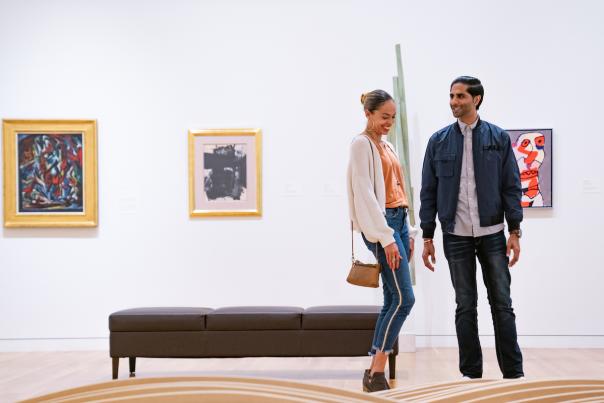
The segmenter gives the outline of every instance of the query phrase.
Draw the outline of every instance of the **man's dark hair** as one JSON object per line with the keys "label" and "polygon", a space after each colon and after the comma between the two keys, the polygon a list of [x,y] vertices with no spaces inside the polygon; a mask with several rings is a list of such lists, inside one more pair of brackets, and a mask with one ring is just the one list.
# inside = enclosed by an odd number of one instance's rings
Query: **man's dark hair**
{"label": "man's dark hair", "polygon": [[450,89],[455,83],[460,83],[468,85],[467,92],[473,97],[480,95],[481,99],[475,108],[478,110],[484,98],[484,89],[479,79],[474,77],[468,76],[460,76],[453,80],[451,84]]}

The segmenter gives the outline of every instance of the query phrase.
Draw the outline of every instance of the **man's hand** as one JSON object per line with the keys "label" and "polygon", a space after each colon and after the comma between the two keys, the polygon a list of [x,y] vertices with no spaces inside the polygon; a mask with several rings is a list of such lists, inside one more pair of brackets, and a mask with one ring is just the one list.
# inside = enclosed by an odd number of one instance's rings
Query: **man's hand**
{"label": "man's hand", "polygon": [[399,268],[399,264],[401,259],[401,256],[396,242],[393,242],[385,247],[384,249],[386,256],[387,262],[392,271],[393,271]]}
{"label": "man's hand", "polygon": [[412,260],[414,252],[415,246],[414,248],[415,239],[413,238],[409,238],[409,255],[408,260],[409,262]]}
{"label": "man's hand", "polygon": [[434,264],[436,264],[435,254],[435,250],[432,239],[424,239],[424,245],[423,250],[422,257],[425,267],[434,272]]}
{"label": "man's hand", "polygon": [[513,255],[512,258],[509,263],[509,267],[510,267],[514,266],[519,259],[520,253],[520,242],[518,236],[515,234],[510,234],[510,235],[507,242],[507,249],[506,254],[509,258],[510,252],[513,251]]}

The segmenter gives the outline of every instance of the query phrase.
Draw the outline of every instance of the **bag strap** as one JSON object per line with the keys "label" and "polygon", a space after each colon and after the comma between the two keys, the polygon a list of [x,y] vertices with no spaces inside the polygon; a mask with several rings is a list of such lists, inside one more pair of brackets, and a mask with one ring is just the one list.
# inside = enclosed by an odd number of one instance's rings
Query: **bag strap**
{"label": "bag strap", "polygon": [[[372,161],[374,181],[373,184],[374,189],[374,193],[376,196],[376,200],[377,198],[376,183],[376,179],[375,164],[373,146],[372,142],[369,137],[365,134],[363,134],[367,139],[369,142],[371,152],[372,156]],[[355,261],[354,252],[354,238],[353,223],[351,220],[351,251],[352,259],[353,263]],[[376,242],[375,255],[377,260],[378,246],[378,242]]]}

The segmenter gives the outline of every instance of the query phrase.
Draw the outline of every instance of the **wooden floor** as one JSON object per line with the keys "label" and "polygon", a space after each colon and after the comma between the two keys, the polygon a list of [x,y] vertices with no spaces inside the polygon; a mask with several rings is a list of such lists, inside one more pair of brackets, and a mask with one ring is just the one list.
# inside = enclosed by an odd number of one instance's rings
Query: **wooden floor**
{"label": "wooden floor", "polygon": [[[360,391],[362,374],[369,361],[367,357],[349,358],[253,358],[231,359],[137,359],[137,377],[204,376],[238,376],[287,379]],[[107,352],[97,351],[85,352],[68,352],[0,353],[0,402],[11,402],[69,388],[111,380],[111,360]],[[604,349],[523,349],[524,367],[527,379],[556,378],[604,378]],[[426,383],[454,380],[459,380],[457,349],[441,348],[420,349],[415,353],[401,353],[397,360],[397,377],[392,386],[403,387]],[[494,379],[501,378],[493,349],[484,349],[485,358],[484,377]],[[120,363],[120,379],[127,378],[128,360],[123,358]]]}

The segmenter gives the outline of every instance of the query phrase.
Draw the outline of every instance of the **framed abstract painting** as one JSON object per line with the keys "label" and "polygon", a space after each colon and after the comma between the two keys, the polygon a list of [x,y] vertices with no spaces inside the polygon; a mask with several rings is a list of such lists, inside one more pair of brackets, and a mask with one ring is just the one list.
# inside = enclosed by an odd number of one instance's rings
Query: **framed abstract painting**
{"label": "framed abstract painting", "polygon": [[510,136],[515,156],[516,161],[520,174],[522,189],[522,196],[521,203],[524,208],[534,208],[553,207],[552,192],[553,181],[552,168],[553,162],[552,145],[552,129],[516,129],[512,130],[507,130]]}
{"label": "framed abstract painting", "polygon": [[96,120],[3,120],[4,204],[4,226],[9,227],[94,227],[98,224]]}
{"label": "framed abstract painting", "polygon": [[262,216],[261,197],[261,129],[215,129],[213,130],[189,130],[189,213],[191,217],[232,216]]}

